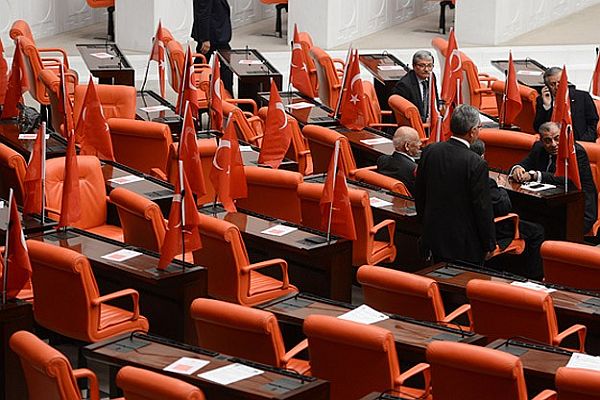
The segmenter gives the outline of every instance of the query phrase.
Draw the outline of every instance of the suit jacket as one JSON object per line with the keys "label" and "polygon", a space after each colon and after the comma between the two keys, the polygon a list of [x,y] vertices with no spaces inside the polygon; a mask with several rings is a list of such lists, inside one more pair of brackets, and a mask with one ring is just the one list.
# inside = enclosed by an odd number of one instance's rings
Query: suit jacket
{"label": "suit jacket", "polygon": [[[599,119],[594,103],[589,93],[570,87],[569,92],[574,135],[575,139],[584,141],[595,142],[597,135],[597,126]],[[543,106],[542,96],[538,96],[536,103],[536,113],[534,121],[534,130],[539,133],[539,128],[543,123],[551,120],[553,109],[545,110]]]}
{"label": "suit jacket", "polygon": [[495,229],[489,187],[488,167],[485,161],[459,141],[451,139],[446,142],[437,143],[426,147],[422,154],[417,171],[414,193],[418,217],[423,221],[423,245],[431,251],[435,260],[456,260],[479,264],[483,262],[485,253],[495,248]]}
{"label": "suit jacket", "polygon": [[[407,74],[398,81],[396,85],[392,90],[392,94],[396,94],[401,96],[409,101],[416,106],[423,120],[424,110],[424,106],[418,79],[414,70],[410,70]],[[436,99],[438,98],[437,89],[436,87]]]}
{"label": "suit jacket", "polygon": [[406,156],[396,151],[391,155],[383,155],[378,158],[377,163],[377,172],[390,177],[394,178],[403,182],[410,193],[414,194],[415,175],[415,171],[417,167],[417,164]]}
{"label": "suit jacket", "polygon": [[200,43],[209,40],[212,48],[214,44],[223,44],[227,43],[231,40],[232,34],[230,15],[230,8],[227,0],[193,0],[193,6],[194,18],[191,36],[196,42]]}
{"label": "suit jacket", "polygon": [[[584,148],[576,142],[575,146],[582,190],[585,195],[584,226],[584,232],[587,233],[597,219],[597,192],[591,171],[589,160]],[[540,171],[542,175],[542,182],[559,186],[564,184],[564,177],[557,177],[553,175],[556,169],[556,161],[554,160],[548,171],[547,170],[550,155],[545,150],[542,143],[538,141],[535,143],[527,157],[518,164],[528,171],[533,170]],[[576,190],[576,186],[569,180],[569,190]]]}

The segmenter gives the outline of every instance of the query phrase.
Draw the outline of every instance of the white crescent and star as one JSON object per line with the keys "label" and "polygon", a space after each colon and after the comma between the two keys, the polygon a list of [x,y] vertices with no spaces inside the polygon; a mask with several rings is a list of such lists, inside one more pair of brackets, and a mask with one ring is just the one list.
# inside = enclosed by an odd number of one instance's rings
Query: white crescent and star
{"label": "white crescent and star", "polygon": [[275,108],[281,111],[284,119],[284,124],[279,129],[281,130],[286,128],[288,123],[286,114],[284,106],[282,102],[276,102],[275,104]]}
{"label": "white crescent and star", "polygon": [[[222,148],[227,148],[231,149],[231,143],[229,140],[221,139],[221,140],[217,149],[216,150],[213,160],[213,164],[216,169],[220,171],[224,171],[224,168],[221,168],[217,161],[218,156],[219,152]],[[229,167],[228,165],[228,170],[226,171],[227,175],[230,171],[229,172]]]}

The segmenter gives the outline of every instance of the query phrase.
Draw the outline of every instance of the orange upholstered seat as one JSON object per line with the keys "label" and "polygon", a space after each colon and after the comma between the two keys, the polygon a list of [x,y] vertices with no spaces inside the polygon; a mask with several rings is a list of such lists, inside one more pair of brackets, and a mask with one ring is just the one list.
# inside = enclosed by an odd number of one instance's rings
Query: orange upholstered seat
{"label": "orange upholstered seat", "polygon": [[[536,90],[522,84],[519,84],[519,91],[522,103],[522,107],[513,124],[519,127],[522,132],[537,134],[533,127],[533,123],[535,118],[536,108],[536,101],[538,94]],[[500,112],[503,97],[505,89],[505,81],[496,80],[491,84],[492,91],[495,93],[498,111]]]}
{"label": "orange upholstered seat", "polygon": [[9,191],[12,187],[16,202],[19,205],[23,205],[24,188],[23,185],[27,166],[25,160],[21,155],[5,145],[0,143],[0,197],[4,199],[8,200],[9,196]]}
{"label": "orange upholstered seat", "polygon": [[388,99],[388,103],[395,117],[398,126],[409,126],[416,130],[422,142],[426,140],[427,138],[424,125],[417,107],[408,100],[398,95],[393,95]]}
{"label": "orange upholstered seat", "polygon": [[555,383],[558,394],[558,400],[600,400],[600,372],[586,369],[561,367],[556,370]]}
{"label": "orange upholstered seat", "polygon": [[335,62],[342,61],[332,59],[325,51],[318,47],[315,46],[310,49],[310,56],[312,57],[316,71],[318,80],[318,94],[321,102],[332,109],[336,108],[341,89],[341,81],[340,76],[342,71],[336,69]]}
{"label": "orange upholstered seat", "polygon": [[541,255],[543,260],[544,274],[545,281],[571,287],[598,291],[600,287],[600,249],[588,245],[563,241],[545,241],[541,247]]}
{"label": "orange upholstered seat", "polygon": [[126,366],[120,369],[116,378],[116,384],[123,390],[124,400],[206,400],[201,390],[190,384],[175,378],[166,376],[162,374],[130,366]]}
{"label": "orange upholstered seat", "polygon": [[[581,142],[577,142],[582,145],[584,148],[588,157],[589,162],[592,175],[596,188],[600,188],[600,143],[596,143],[580,141]],[[592,236],[596,236],[600,228],[600,216],[598,218],[587,235]],[[600,206],[600,194],[598,197],[598,203]]]}
{"label": "orange upholstered seat", "polygon": [[[122,85],[112,85],[96,84],[95,88],[100,101],[105,119],[116,118],[131,119],[135,119],[136,111],[136,91],[135,87]],[[73,112],[75,127],[80,117],[81,111],[87,90],[87,85],[79,85],[75,87],[74,98],[74,105]]]}
{"label": "orange upholstered seat", "polygon": [[487,128],[480,130],[479,138],[485,143],[486,150],[485,155],[486,160],[490,168],[496,168],[504,170],[508,170],[513,166],[525,158],[529,153],[532,147],[539,138],[537,135],[532,135],[521,132]]}

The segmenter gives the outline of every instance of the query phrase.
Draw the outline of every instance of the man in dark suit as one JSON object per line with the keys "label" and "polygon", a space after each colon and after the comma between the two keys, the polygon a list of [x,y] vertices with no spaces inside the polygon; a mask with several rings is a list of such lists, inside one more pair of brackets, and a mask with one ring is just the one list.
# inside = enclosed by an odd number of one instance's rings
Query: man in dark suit
{"label": "man in dark suit", "polygon": [[[556,158],[560,135],[560,129],[559,125],[553,122],[546,122],[540,126],[539,132],[541,140],[535,143],[527,157],[516,165],[512,167],[510,174],[511,178],[518,182],[536,182],[547,183],[559,186],[564,186],[564,177],[559,177],[554,175],[556,168]],[[597,218],[597,192],[591,171],[589,160],[587,154],[582,146],[575,142],[575,147],[580,178],[582,189],[585,195],[584,226],[584,234],[589,231]],[[569,190],[576,190],[576,186],[569,180]]]}
{"label": "man in dark suit", "polygon": [[[196,52],[204,54],[208,61],[215,50],[231,49],[229,43],[232,37],[232,30],[230,16],[230,7],[227,0],[193,0],[193,6],[194,18],[191,36],[197,43]],[[221,79],[226,89],[231,92],[232,91],[233,77],[230,70],[221,65]]]}
{"label": "man in dark suit", "polygon": [[[595,142],[597,135],[597,126],[599,119],[595,105],[589,93],[569,87],[569,92],[570,104],[574,135],[576,140]],[[545,85],[542,90],[541,94],[536,101],[536,113],[534,121],[534,128],[538,133],[540,127],[543,123],[551,120],[555,97],[562,73],[562,69],[557,67],[550,67],[544,74],[544,79]]]}
{"label": "man in dark suit", "polygon": [[[429,51],[423,50],[419,50],[413,56],[412,64],[413,68],[405,76],[400,79],[392,91],[392,94],[399,95],[408,100],[418,108],[423,123],[427,120],[429,113],[429,94],[430,86],[429,79],[433,69],[434,63],[433,55]],[[436,100],[438,97],[436,87]]]}
{"label": "man in dark suit", "polygon": [[377,172],[390,177],[394,178],[403,182],[410,193],[414,194],[415,174],[417,165],[414,158],[419,154],[421,146],[421,141],[416,130],[408,126],[404,126],[397,129],[393,138],[393,143],[395,150],[393,154],[380,156],[377,161]]}
{"label": "man in dark suit", "polygon": [[437,143],[426,147],[422,154],[417,171],[414,197],[416,201],[417,214],[423,225],[422,245],[431,252],[435,261],[461,261],[481,265],[490,255],[496,244],[492,208],[488,180],[489,173],[487,163],[470,149],[470,144],[477,140],[481,126],[478,109],[464,104],[458,106],[452,114],[450,126],[453,136],[446,142]]}

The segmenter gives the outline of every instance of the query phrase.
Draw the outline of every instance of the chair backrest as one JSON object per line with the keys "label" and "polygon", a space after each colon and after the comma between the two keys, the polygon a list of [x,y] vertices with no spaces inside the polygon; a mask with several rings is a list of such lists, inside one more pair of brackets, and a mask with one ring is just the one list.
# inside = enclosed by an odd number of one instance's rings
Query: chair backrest
{"label": "chair backrest", "polygon": [[353,243],[352,247],[353,253],[352,265],[356,266],[371,263],[371,257],[373,253],[374,243],[374,235],[371,234],[371,230],[374,224],[373,220],[373,216],[370,204],[369,195],[365,190],[353,189],[348,189],[348,193],[351,205],[357,239]]}
{"label": "chair backrest", "polygon": [[118,373],[116,379],[117,386],[123,390],[124,400],[204,400],[205,397],[200,389],[190,384],[178,379],[154,372],[130,366],[124,366]]}
{"label": "chair backrest", "polygon": [[302,133],[307,140],[310,148],[313,162],[313,173],[320,173],[327,172],[334,150],[336,141],[340,140],[340,149],[341,159],[347,176],[356,169],[356,163],[347,137],[329,128],[313,125],[307,125],[302,129]]}
{"label": "chair backrest", "polygon": [[513,286],[505,283],[472,279],[466,286],[467,296],[471,305],[473,330],[477,333],[488,336],[490,340],[520,336],[552,344],[552,340],[558,333],[556,317],[551,296],[546,293],[525,288]]}
{"label": "chair backrest", "polygon": [[[73,225],[82,229],[88,229],[103,225],[106,223],[107,212],[105,183],[100,163],[97,157],[93,156],[77,156],[78,167],[79,171],[79,187],[81,198],[80,202],[81,206],[81,219]],[[46,172],[45,191],[46,203],[49,208],[57,210],[61,209],[65,167],[65,157],[59,157],[50,159],[46,161]]]}
{"label": "chair backrest", "polygon": [[153,168],[157,168],[166,173],[167,160],[169,155],[169,147],[173,142],[170,129],[168,125],[155,122],[117,118],[113,118],[108,120],[114,155],[117,162],[124,164],[141,172],[149,174]]}
{"label": "chair backrest", "polygon": [[[519,91],[522,103],[522,107],[513,124],[519,127],[520,131],[535,134],[537,133],[532,126],[535,118],[536,108],[536,101],[538,94],[536,90],[522,84],[519,84]],[[505,87],[505,82],[503,81],[497,80],[492,83],[491,87],[496,96],[497,108],[500,113]]]}
{"label": "chair backrest", "polygon": [[365,325],[332,317],[320,315],[310,315],[305,320],[303,330],[308,339],[311,370],[311,375],[330,381],[330,396],[331,400],[346,399],[357,399],[375,391],[384,391],[394,388],[394,381],[400,373],[393,335],[388,330],[374,326]]}
{"label": "chair backrest", "polygon": [[231,118],[229,122],[233,123],[236,129],[238,139],[255,146],[260,147],[262,142],[263,129],[261,120],[257,117],[252,117],[248,119],[242,110],[238,107],[228,102],[223,102],[223,113],[225,117],[231,115]]}
{"label": "chair backrest", "polygon": [[283,361],[285,350],[277,319],[272,313],[265,311],[227,302],[212,299],[198,298],[191,305],[190,312],[195,324],[198,341],[198,346],[211,350],[277,367],[284,367]]}
{"label": "chair backrest", "polygon": [[130,245],[158,252],[162,246],[166,232],[166,224],[160,209],[157,204],[143,196],[123,188],[116,188],[110,192],[110,201],[116,206],[123,231],[124,238],[124,242]]}
{"label": "chair backrest", "polygon": [[[213,163],[213,161],[217,146],[215,139],[209,139],[203,138],[196,141],[200,157],[205,185],[206,193],[205,195],[197,199],[198,204],[202,204],[213,201],[215,197],[215,190],[210,179],[210,173]],[[178,178],[176,165],[178,157],[178,143],[171,143],[169,151],[169,156],[166,169],[166,175],[170,183],[174,185]]]}
{"label": "chair backrest", "polygon": [[248,190],[248,194],[246,198],[237,200],[237,206],[241,208],[246,209],[273,217],[296,223],[301,223],[301,213],[300,202],[297,195],[297,189],[299,184],[303,182],[303,178],[300,173],[283,170],[257,167],[253,166],[244,166]]}
{"label": "chair backrest", "polygon": [[55,72],[48,70],[41,70],[39,76],[39,78],[46,90],[48,96],[51,109],[51,121],[53,129],[57,132],[62,133],[62,126],[64,123],[64,112],[60,111],[64,108],[60,103],[59,96],[60,90],[60,78]]}
{"label": "chair backrest", "polygon": [[447,47],[448,45],[448,41],[442,37],[437,36],[433,38],[431,42],[432,46],[435,50],[437,54],[437,62],[440,66],[440,76],[443,76],[444,72],[445,63]]}
{"label": "chair backrest", "polygon": [[318,79],[317,72],[314,61],[310,55],[310,51],[313,47],[313,43],[311,35],[307,32],[299,32],[299,38],[303,53],[304,53],[304,58],[306,62],[310,80],[313,88],[313,93],[318,93]]}
{"label": "chair backrest", "polygon": [[418,133],[420,139],[426,139],[425,130],[417,107],[408,100],[398,95],[393,95],[388,99],[388,103],[395,117],[398,126],[409,126],[415,129]]}
{"label": "chair backrest", "polygon": [[23,205],[24,197],[24,185],[23,187],[27,166],[25,160],[21,155],[9,147],[0,143],[0,197],[7,200],[9,197],[9,190],[12,188],[14,192],[15,199],[18,205]]}
{"label": "chair backrest", "polygon": [[35,38],[34,38],[30,27],[28,23],[24,20],[19,19],[14,21],[10,29],[9,34],[10,38],[16,43],[19,37],[23,36],[27,38],[35,45]]}
{"label": "chair backrest", "polygon": [[[578,143],[582,145],[584,148],[588,157],[589,162],[592,175],[596,188],[600,188],[600,143],[597,143],[580,141]],[[591,230],[591,234],[595,236],[600,228],[600,217],[598,217]],[[598,197],[598,203],[600,206],[600,194]]]}
{"label": "chair backrest", "polygon": [[479,79],[479,75],[478,68],[472,60],[461,51],[460,52],[462,67],[462,77],[463,75],[461,91],[463,102],[465,104],[469,104],[479,109],[482,109],[482,96],[480,91],[481,85]]}
{"label": "chair backrest", "polygon": [[180,84],[180,77],[183,72],[184,63],[185,55],[182,45],[178,41],[174,39],[165,44],[165,52],[168,63],[169,68],[167,70],[167,77],[171,87],[175,92],[178,92]]}
{"label": "chair backrest", "polygon": [[367,123],[381,123],[381,109],[375,88],[372,82],[363,80],[362,82],[364,94],[367,101],[367,110],[368,114]]}
{"label": "chair backrest", "polygon": [[485,144],[486,150],[484,154],[490,168],[495,168],[507,170],[525,158],[529,153],[534,144],[539,138],[538,136],[525,133],[491,128],[480,129],[480,138]]}
{"label": "chair backrest", "polygon": [[433,341],[427,347],[426,356],[431,368],[432,387],[434,387],[436,400],[448,400],[452,399],[471,400],[527,400],[527,393],[522,364],[518,357],[501,351],[467,344],[442,341]]}
{"label": "chair backrest", "polygon": [[61,353],[28,331],[17,331],[11,337],[9,342],[10,348],[19,356],[27,385],[28,398],[33,399],[60,400],[66,399],[73,400],[81,397],[69,360]]}
{"label": "chair backrest", "polygon": [[302,225],[311,228],[319,230],[323,230],[321,223],[322,219],[321,214],[320,201],[324,185],[321,183],[316,183],[304,182],[298,185],[298,195],[300,202],[302,217]]}
{"label": "chair backrest", "polygon": [[435,321],[442,321],[445,316],[444,307],[437,283],[435,280],[422,276],[387,268],[369,265],[363,265],[358,269],[357,278],[362,287],[365,303],[379,311],[406,316],[420,320]]}
{"label": "chair backrest", "polygon": [[369,169],[362,168],[358,170],[357,169],[352,178],[360,182],[364,182],[369,184],[374,185],[398,194],[410,197],[413,197],[408,190],[403,182],[397,179],[390,177]]}
{"label": "chair backrest", "polygon": [[[100,101],[103,113],[105,119],[115,118],[134,119],[136,115],[136,90],[134,86],[118,85],[112,85],[96,84],[95,88]],[[77,85],[75,89],[74,98],[74,105],[73,114],[75,127],[77,126],[80,116],[88,85]]]}
{"label": "chair backrest", "polygon": [[600,400],[600,372],[587,369],[561,367],[556,370],[555,382],[559,400]]}
{"label": "chair backrest", "polygon": [[321,101],[327,106],[333,109],[336,108],[341,88],[341,83],[336,71],[336,69],[332,59],[325,51],[318,47],[314,46],[310,51],[310,55],[313,59],[318,79],[318,94]]}
{"label": "chair backrest", "polygon": [[39,78],[39,74],[44,68],[38,50],[33,41],[25,36],[20,36],[18,39],[23,57],[23,62],[28,84],[28,90],[32,97],[38,102],[43,105],[49,105],[49,99],[44,85]]}
{"label": "chair backrest", "polygon": [[541,247],[541,255],[543,260],[544,276],[545,281],[571,287],[583,289],[596,290],[600,287],[600,249],[592,246],[577,243],[558,241],[545,241]]}

